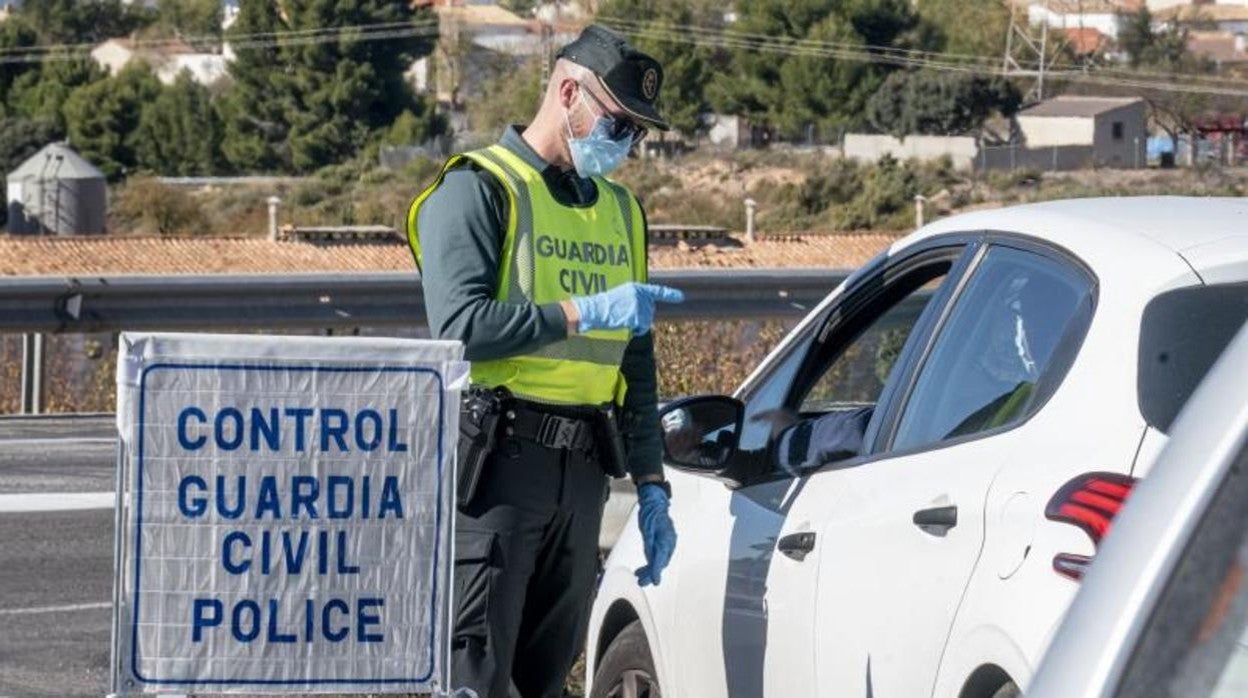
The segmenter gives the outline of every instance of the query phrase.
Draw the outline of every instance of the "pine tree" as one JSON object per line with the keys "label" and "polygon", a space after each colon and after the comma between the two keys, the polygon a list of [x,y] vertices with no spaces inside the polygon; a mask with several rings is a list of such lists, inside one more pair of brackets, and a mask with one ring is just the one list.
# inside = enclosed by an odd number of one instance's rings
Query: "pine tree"
{"label": "pine tree", "polygon": [[38,34],[42,44],[95,43],[114,37],[126,36],[152,23],[157,15],[142,2],[124,3],[120,0],[28,0],[19,7],[18,16],[29,22]]}
{"label": "pine tree", "polygon": [[132,143],[137,166],[162,175],[202,176],[216,173],[220,168],[220,124],[207,88],[195,82],[188,72],[183,71],[172,85],[162,89],[156,99],[144,105]]}
{"label": "pine tree", "polygon": [[431,51],[431,41],[424,37],[362,40],[356,27],[429,18],[428,12],[417,13],[408,3],[385,0],[288,0],[277,5],[271,0],[243,0],[234,32],[327,30],[337,28],[336,40],[315,43],[285,42],[277,48],[240,48],[230,70],[235,82],[227,98],[224,150],[231,163],[240,170],[276,170],[306,172],[351,158],[406,109],[419,114],[427,113],[402,76],[414,58]]}
{"label": "pine tree", "polygon": [[143,106],[153,102],[161,92],[161,84],[146,64],[138,63],[125,67],[118,75],[80,87],[70,95],[64,106],[64,113],[70,144],[111,179],[116,179],[135,167],[137,160],[134,150],[134,140]]}
{"label": "pine tree", "polygon": [[66,126],[63,108],[71,93],[78,88],[104,80],[107,74],[88,56],[51,55],[35,70],[27,71],[16,78],[9,91],[9,107],[12,114],[52,123],[60,134],[64,134]]}
{"label": "pine tree", "polygon": [[[38,42],[38,36],[32,27],[21,17],[13,17],[0,23],[0,51],[9,51],[35,46]],[[8,100],[11,87],[18,77],[24,74],[38,69],[39,64],[31,62],[13,62],[9,63],[0,63],[0,113],[4,112],[4,107]]]}

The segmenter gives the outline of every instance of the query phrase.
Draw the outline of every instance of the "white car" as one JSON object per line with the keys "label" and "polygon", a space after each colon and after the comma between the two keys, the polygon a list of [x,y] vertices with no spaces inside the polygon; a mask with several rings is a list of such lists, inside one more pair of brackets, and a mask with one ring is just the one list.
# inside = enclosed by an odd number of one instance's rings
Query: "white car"
{"label": "white car", "polygon": [[1152,197],[1060,201],[959,215],[926,225],[859,270],[810,313],[737,390],[734,397],[693,397],[665,407],[663,418],[678,549],[659,586],[639,587],[634,573],[645,561],[636,523],[629,524],[606,562],[588,633],[590,696],[748,697],[767,696],[1008,696],[1025,688],[1117,507],[1163,445],[1172,419],[1238,325],[1218,336],[1219,317],[1243,313],[1248,266],[1248,199]]}

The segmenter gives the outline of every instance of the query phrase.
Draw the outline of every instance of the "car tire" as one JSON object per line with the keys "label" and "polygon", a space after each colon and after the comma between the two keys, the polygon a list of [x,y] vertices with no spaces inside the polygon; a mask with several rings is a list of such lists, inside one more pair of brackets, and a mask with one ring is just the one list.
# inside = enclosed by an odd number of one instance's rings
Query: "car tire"
{"label": "car tire", "polygon": [[662,698],[653,661],[643,627],[639,621],[633,621],[621,631],[611,643],[602,657],[595,672],[591,698],[622,698],[626,696],[641,698]]}
{"label": "car tire", "polygon": [[992,694],[991,698],[1017,698],[1022,695],[1022,694],[1018,686],[1013,681],[1009,681],[999,688]]}

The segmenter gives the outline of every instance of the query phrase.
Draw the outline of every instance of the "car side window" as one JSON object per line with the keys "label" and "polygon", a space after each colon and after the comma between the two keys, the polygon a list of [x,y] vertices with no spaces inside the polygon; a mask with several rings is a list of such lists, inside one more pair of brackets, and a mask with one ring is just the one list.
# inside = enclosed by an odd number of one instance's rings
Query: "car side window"
{"label": "car side window", "polygon": [[801,396],[798,411],[801,416],[815,416],[835,411],[844,411],[875,406],[894,369],[908,338],[924,308],[946,278],[947,263],[912,281],[917,286],[898,301],[877,311],[878,315],[845,346],[820,367],[818,377]]}
{"label": "car side window", "polygon": [[912,392],[902,412],[891,450],[919,447],[1016,423],[1039,408],[1038,389],[1050,368],[1066,369],[1055,359],[1068,332],[1084,332],[1091,312],[1092,280],[1080,270],[1040,254],[1004,246],[991,246],[961,293],[917,377]]}
{"label": "car side window", "polygon": [[798,369],[808,352],[812,341],[821,322],[815,322],[803,329],[802,334],[796,338],[785,355],[779,358],[775,366],[745,398],[745,409],[739,446],[741,450],[753,451],[765,448],[773,433],[773,426],[767,416],[783,408],[783,402],[789,392]]}

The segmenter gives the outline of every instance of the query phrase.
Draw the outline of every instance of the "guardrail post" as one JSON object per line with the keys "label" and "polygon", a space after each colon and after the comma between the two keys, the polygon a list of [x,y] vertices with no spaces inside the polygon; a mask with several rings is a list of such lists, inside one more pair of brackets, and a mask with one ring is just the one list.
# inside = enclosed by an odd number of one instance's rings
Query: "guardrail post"
{"label": "guardrail post", "polygon": [[23,338],[23,355],[21,401],[21,414],[42,414],[43,408],[45,353],[45,335],[41,333],[24,333]]}

